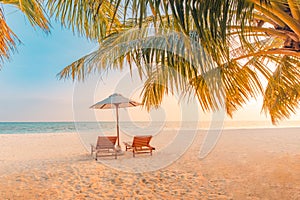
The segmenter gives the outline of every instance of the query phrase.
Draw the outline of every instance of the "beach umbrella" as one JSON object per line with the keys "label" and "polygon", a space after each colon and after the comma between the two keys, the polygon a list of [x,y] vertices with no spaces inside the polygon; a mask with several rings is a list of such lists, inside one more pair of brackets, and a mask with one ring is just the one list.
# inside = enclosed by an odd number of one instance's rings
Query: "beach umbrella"
{"label": "beach umbrella", "polygon": [[124,97],[120,94],[114,93],[107,98],[91,106],[90,108],[97,109],[116,109],[116,122],[117,134],[117,138],[118,144],[117,142],[118,147],[120,147],[119,134],[119,122],[118,109],[120,108],[133,107],[137,106],[142,105],[142,104]]}

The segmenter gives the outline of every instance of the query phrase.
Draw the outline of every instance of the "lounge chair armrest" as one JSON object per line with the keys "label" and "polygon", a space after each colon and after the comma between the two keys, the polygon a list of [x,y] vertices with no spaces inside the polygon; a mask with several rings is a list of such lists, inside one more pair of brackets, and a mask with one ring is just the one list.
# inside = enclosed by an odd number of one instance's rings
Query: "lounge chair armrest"
{"label": "lounge chair armrest", "polygon": [[155,147],[149,146],[149,148],[152,148],[150,149],[155,150]]}
{"label": "lounge chair armrest", "polygon": [[126,152],[128,149],[132,149],[133,147],[132,148],[132,143],[128,142],[123,142],[125,146]]}
{"label": "lounge chair armrest", "polygon": [[132,143],[128,142],[123,142],[125,146],[132,147]]}

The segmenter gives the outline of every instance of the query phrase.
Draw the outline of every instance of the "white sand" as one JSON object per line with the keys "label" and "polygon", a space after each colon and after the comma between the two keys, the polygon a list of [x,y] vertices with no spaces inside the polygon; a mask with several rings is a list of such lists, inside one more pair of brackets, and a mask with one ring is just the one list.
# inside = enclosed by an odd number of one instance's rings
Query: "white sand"
{"label": "white sand", "polygon": [[[192,145],[177,161],[171,162],[183,152],[172,152],[182,148],[177,144],[168,149],[165,145],[175,140],[167,140],[175,137],[176,133],[168,131],[154,137],[151,144],[158,149],[152,156],[146,155],[139,155],[134,159],[129,151],[115,160],[111,158],[105,158],[97,162],[90,157],[89,153],[82,145],[77,133],[9,135],[0,135],[0,199],[127,199],[138,198],[151,199],[179,198],[190,199],[300,199],[300,128],[286,128],[284,129],[259,129],[237,130],[224,130],[220,139],[213,151],[205,159],[199,159],[199,150],[205,137],[205,131],[199,131]],[[131,173],[130,168],[138,169],[142,173]],[[159,169],[151,172],[143,172],[143,170],[155,169]],[[122,166],[126,166],[121,171],[117,170]],[[183,138],[182,143],[190,143]],[[160,168],[167,163],[171,165]],[[121,136],[125,140],[131,139]],[[192,134],[187,131],[187,135]]]}

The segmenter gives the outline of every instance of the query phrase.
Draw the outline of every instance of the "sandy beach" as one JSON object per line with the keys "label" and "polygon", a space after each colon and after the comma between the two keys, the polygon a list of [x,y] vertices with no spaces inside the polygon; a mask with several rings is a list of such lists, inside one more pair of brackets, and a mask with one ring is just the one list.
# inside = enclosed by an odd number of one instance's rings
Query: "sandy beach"
{"label": "sandy beach", "polygon": [[[160,136],[154,137],[152,143],[157,149],[153,156],[145,155],[139,155],[133,160],[131,152],[127,152],[116,160],[109,158],[103,158],[103,162],[93,160],[89,153],[83,146],[77,133],[19,134],[0,135],[0,172],[1,176],[0,183],[0,199],[165,199],[169,198],[178,199],[300,199],[300,128],[278,128],[276,129],[246,129],[224,130],[219,141],[213,151],[203,159],[199,159],[199,150],[205,137],[206,131],[198,131],[192,144],[185,153],[170,165],[157,170],[137,173],[122,171],[110,166],[117,163],[122,164],[138,163],[143,168],[142,163],[146,160],[164,159],[163,149]],[[163,133],[166,138],[171,131]]]}

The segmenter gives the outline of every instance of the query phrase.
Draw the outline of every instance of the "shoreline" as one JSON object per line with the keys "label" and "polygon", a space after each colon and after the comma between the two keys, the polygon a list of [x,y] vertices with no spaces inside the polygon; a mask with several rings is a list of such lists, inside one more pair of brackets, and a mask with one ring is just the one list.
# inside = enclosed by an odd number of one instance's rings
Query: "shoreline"
{"label": "shoreline", "polygon": [[[247,130],[275,130],[290,129],[288,130],[299,129],[300,131],[300,125],[299,127],[293,126],[295,127],[290,126],[282,127],[284,126],[280,127],[232,127],[212,128],[199,128],[195,129],[181,128],[164,128],[159,131],[160,132],[180,131],[186,131],[191,132],[189,131],[201,132],[211,130],[219,130],[227,132],[228,131],[233,131],[238,130],[242,131]],[[80,135],[81,134],[77,131],[71,131],[69,132],[39,132],[31,133],[33,132],[17,133],[0,133],[0,138],[1,136],[12,135],[54,135],[58,134],[62,135],[69,134],[76,134]],[[114,129],[110,131],[106,130],[102,130],[102,132],[99,131],[99,133],[103,133],[105,134],[110,133],[114,134],[115,133],[115,129]],[[81,132],[86,134],[91,133],[95,133],[95,130],[86,130]],[[123,131],[121,130],[120,130],[121,132]]]}

